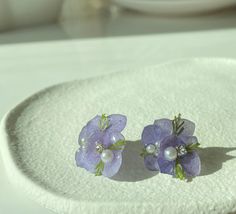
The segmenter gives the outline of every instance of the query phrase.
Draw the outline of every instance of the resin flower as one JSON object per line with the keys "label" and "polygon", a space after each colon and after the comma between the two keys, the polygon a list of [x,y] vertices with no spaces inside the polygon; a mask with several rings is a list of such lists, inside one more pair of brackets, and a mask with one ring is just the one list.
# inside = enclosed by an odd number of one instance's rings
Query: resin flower
{"label": "resin flower", "polygon": [[143,131],[141,140],[144,145],[144,148],[141,154],[144,158],[144,162],[147,168],[151,170],[158,170],[162,173],[170,174],[180,179],[184,179],[187,177],[196,176],[200,174],[201,166],[200,159],[198,155],[195,150],[199,145],[197,138],[193,136],[195,128],[195,124],[190,121],[185,119],[181,119],[180,113],[174,120],[164,119],[156,120],[153,125],[146,126]]}
{"label": "resin flower", "polygon": [[120,132],[125,128],[127,120],[125,116],[121,115],[115,114],[108,116],[104,114],[101,116],[97,116],[90,120],[85,127],[81,130],[79,137],[79,143],[80,147],[76,154],[75,158],[77,166],[84,168],[90,172],[98,176],[103,175],[107,177],[111,177],[118,172],[122,162],[122,152],[125,145],[125,141],[124,137]]}

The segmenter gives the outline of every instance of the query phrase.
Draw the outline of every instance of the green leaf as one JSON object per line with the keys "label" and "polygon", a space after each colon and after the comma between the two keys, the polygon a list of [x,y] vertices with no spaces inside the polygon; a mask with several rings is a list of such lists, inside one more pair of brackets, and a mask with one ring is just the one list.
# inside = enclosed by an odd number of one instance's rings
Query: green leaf
{"label": "green leaf", "polygon": [[[184,121],[183,121],[180,123],[177,124],[177,128],[179,128],[183,126],[184,125]],[[181,119],[180,116],[181,117],[179,113],[179,120],[180,120],[179,123],[181,120]]]}
{"label": "green leaf", "polygon": [[104,162],[102,162],[102,160],[97,164],[95,170],[96,168],[95,175],[96,176],[101,176],[102,174],[103,169],[104,171]]}
{"label": "green leaf", "polygon": [[99,122],[99,126],[100,130],[104,131],[104,130],[108,128],[109,124],[108,116],[106,114],[102,114],[101,118]]}
{"label": "green leaf", "polygon": [[178,129],[177,134],[176,132],[177,136],[181,134],[184,130],[184,127],[180,127],[182,128]]}
{"label": "green leaf", "polygon": [[192,144],[189,144],[186,148],[186,149],[188,152],[192,152],[194,150],[198,149],[200,145],[200,143],[196,143]]}
{"label": "green leaf", "polygon": [[122,146],[125,146],[126,143],[125,140],[120,140],[116,142],[117,143],[111,144],[108,148],[108,149],[113,150],[120,150],[124,147]]}
{"label": "green leaf", "polygon": [[173,133],[178,136],[179,135],[184,131],[184,126],[183,128],[184,122],[181,118],[181,114],[177,114],[179,115],[177,117],[176,115],[172,121]]}
{"label": "green leaf", "polygon": [[179,180],[183,180],[187,177],[185,177],[185,173],[181,165],[180,163],[179,165],[178,161],[175,166],[175,174],[176,178],[181,179]]}

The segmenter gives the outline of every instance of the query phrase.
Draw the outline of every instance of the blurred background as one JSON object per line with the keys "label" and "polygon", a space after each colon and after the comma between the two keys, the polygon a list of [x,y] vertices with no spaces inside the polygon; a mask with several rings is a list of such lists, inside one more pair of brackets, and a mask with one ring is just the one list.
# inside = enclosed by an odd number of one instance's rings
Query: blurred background
{"label": "blurred background", "polygon": [[[133,70],[142,67],[154,65],[176,59],[190,57],[213,57],[236,58],[236,0],[0,0],[0,117],[25,98],[45,87],[57,83],[74,79],[83,79],[128,69]],[[8,214],[43,213],[48,214],[52,212],[43,208],[23,195],[20,191],[11,186],[5,172],[2,160],[0,166],[0,213]]]}
{"label": "blurred background", "polygon": [[24,42],[48,40],[59,40],[79,38],[104,37],[117,36],[153,34],[160,33],[205,30],[234,28],[236,25],[236,17],[235,0],[49,0],[38,0],[0,0],[0,44],[11,43]]}

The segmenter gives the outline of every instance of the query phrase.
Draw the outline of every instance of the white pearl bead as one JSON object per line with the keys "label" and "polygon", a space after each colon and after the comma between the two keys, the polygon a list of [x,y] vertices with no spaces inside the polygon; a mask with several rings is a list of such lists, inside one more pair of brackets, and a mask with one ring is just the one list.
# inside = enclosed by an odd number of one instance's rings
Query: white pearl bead
{"label": "white pearl bead", "polygon": [[101,154],[101,160],[105,163],[111,162],[113,160],[114,156],[113,152],[111,150],[105,149]]}
{"label": "white pearl bead", "polygon": [[155,152],[156,148],[153,144],[149,144],[146,148],[147,153],[152,154]]}
{"label": "white pearl bead", "polygon": [[167,147],[164,152],[164,156],[166,160],[172,161],[176,159],[177,157],[177,150],[173,147]]}

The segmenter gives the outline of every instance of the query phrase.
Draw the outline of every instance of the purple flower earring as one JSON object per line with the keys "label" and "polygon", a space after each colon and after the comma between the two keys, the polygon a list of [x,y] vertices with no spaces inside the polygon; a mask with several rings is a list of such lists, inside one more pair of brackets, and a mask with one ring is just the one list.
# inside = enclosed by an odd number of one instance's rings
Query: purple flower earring
{"label": "purple flower earring", "polygon": [[188,120],[182,119],[180,114],[172,120],[166,119],[160,119],[155,121],[153,125],[149,125],[144,128],[141,141],[144,146],[144,148],[141,154],[144,158],[144,162],[146,167],[150,170],[159,171],[162,173],[173,175],[175,177],[183,180],[188,177],[196,176],[200,174],[201,168],[200,158],[195,150],[199,147],[198,139],[194,136],[195,124]]}
{"label": "purple flower earring", "polygon": [[79,143],[80,147],[76,154],[75,158],[77,166],[84,168],[90,172],[98,176],[102,175],[107,177],[111,177],[116,174],[119,170],[122,162],[122,152],[124,148],[125,144],[125,139],[121,132],[125,127],[127,121],[126,116],[117,114],[113,114],[108,116],[104,114],[101,116],[97,116],[88,122],[86,126],[84,126],[80,133],[79,138]]}

